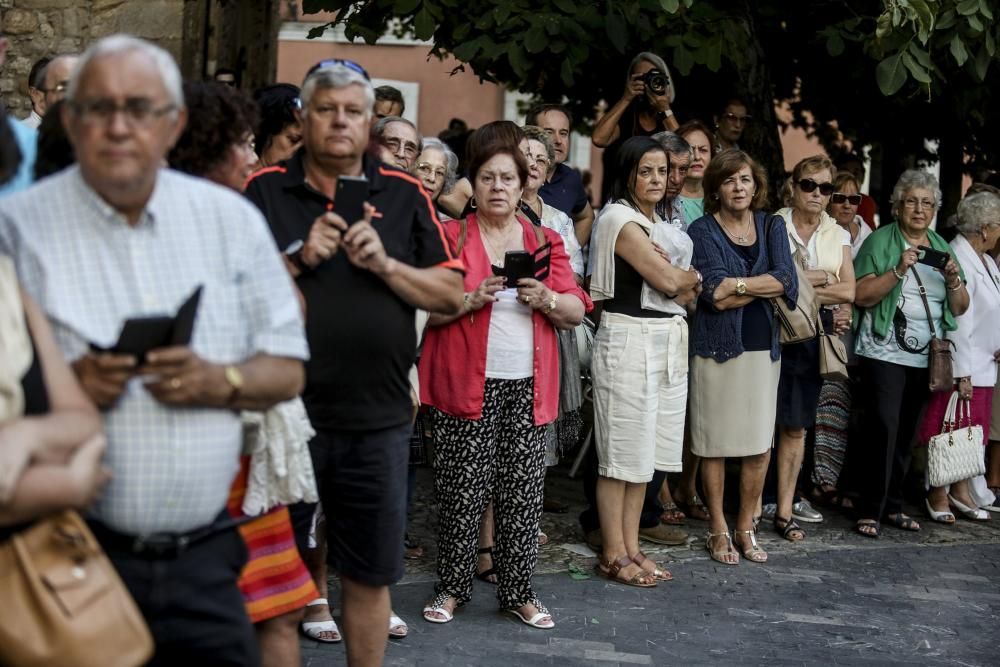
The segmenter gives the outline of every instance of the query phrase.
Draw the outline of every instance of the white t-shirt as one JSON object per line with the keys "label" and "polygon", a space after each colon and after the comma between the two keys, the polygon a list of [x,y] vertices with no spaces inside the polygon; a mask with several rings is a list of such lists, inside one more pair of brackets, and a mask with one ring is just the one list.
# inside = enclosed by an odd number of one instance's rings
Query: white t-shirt
{"label": "white t-shirt", "polygon": [[532,311],[530,307],[518,301],[516,288],[509,288],[496,293],[497,301],[493,303],[490,319],[488,338],[486,369],[486,377],[497,379],[520,379],[533,377],[533,332]]}

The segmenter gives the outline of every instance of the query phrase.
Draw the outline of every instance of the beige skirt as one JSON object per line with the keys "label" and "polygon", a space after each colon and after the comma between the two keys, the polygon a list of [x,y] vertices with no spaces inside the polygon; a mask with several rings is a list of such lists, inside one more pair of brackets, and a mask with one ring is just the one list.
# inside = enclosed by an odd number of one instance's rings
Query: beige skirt
{"label": "beige skirt", "polygon": [[735,358],[721,363],[709,358],[693,356],[690,369],[691,378],[690,395],[691,451],[698,456],[710,458],[754,456],[765,452],[772,446],[775,426],[777,392],[780,374],[780,361],[771,361],[769,351],[746,352]]}

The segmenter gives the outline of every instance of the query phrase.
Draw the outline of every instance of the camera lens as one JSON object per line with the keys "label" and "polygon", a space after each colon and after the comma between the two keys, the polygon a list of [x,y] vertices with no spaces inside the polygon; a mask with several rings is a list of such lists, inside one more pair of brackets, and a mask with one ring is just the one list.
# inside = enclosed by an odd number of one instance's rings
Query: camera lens
{"label": "camera lens", "polygon": [[650,70],[645,77],[645,84],[648,91],[657,95],[661,95],[665,93],[668,85],[668,80],[666,75],[658,70]]}

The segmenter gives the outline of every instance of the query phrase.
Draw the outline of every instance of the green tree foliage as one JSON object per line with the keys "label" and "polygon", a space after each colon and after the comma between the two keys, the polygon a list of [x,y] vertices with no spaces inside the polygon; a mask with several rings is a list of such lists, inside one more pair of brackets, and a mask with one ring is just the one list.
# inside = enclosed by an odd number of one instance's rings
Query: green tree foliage
{"label": "green tree foliage", "polygon": [[[938,140],[946,168],[968,155],[967,169],[1000,167],[1000,131],[987,120],[997,116],[996,76],[999,0],[815,0],[795,3],[778,0],[615,0],[587,3],[570,0],[304,0],[305,12],[336,11],[348,37],[372,43],[389,29],[432,41],[431,56],[452,55],[480,77],[549,100],[567,98],[585,130],[602,99],[612,103],[622,95],[627,64],[641,50],[657,51],[673,68],[678,90],[676,112],[681,119],[698,116],[709,120],[718,103],[734,92],[746,100],[758,122],[747,138],[751,150],[769,164],[776,179],[781,172],[779,125],[771,101],[790,100],[794,124],[809,129],[832,151],[845,139],[860,145],[872,144],[885,168],[886,189],[902,167],[916,159],[934,159],[924,149],[924,139]],[[945,177],[956,183],[962,168]]]}

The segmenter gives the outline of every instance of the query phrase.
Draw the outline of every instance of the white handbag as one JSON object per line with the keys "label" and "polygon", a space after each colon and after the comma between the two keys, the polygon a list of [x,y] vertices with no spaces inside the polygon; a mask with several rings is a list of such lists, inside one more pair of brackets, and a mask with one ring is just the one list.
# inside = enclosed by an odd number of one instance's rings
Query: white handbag
{"label": "white handbag", "polygon": [[[934,487],[943,487],[959,481],[985,474],[985,469],[982,427],[971,423],[971,407],[968,401],[960,400],[957,390],[951,396],[944,416],[941,433],[930,438],[928,445],[928,477],[930,485]],[[961,406],[965,407],[966,428],[961,428]]]}

